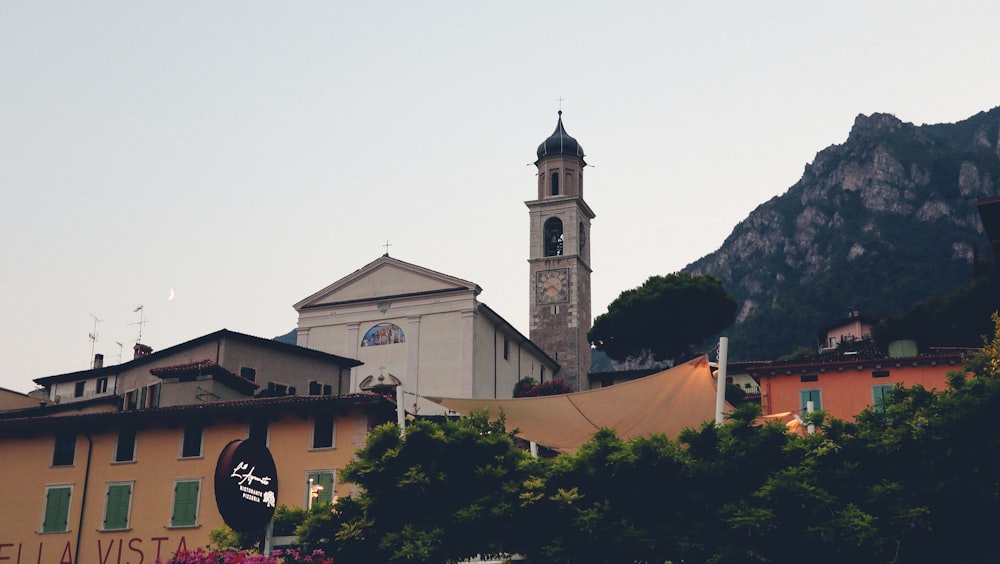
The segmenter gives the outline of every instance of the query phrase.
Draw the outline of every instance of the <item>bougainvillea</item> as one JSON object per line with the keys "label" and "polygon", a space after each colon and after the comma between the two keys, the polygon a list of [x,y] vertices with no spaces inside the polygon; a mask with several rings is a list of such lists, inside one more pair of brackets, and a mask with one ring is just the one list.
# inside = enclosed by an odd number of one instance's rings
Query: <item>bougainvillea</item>
{"label": "bougainvillea", "polygon": [[288,549],[275,549],[270,557],[245,551],[227,550],[206,550],[202,548],[189,551],[180,551],[164,563],[158,559],[156,564],[333,564],[333,559],[326,556],[322,550],[315,550],[308,552],[292,548]]}

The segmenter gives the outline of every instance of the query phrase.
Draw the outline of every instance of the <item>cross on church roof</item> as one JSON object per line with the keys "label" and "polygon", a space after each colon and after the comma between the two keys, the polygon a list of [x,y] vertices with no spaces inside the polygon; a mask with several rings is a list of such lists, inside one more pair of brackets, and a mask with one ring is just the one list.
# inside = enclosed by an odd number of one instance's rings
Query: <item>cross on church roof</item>
{"label": "cross on church roof", "polygon": [[385,252],[383,256],[384,256],[388,257],[389,255],[388,249],[391,245],[387,239],[385,244],[381,245],[385,247]]}

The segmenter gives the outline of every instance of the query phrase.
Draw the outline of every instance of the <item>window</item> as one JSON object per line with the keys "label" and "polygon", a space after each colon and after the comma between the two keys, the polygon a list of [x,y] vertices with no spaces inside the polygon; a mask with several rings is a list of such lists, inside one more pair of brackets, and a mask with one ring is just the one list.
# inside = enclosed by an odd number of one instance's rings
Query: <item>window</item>
{"label": "window", "polygon": [[320,395],[327,396],[332,395],[332,386],[329,384],[323,384],[318,381],[314,380],[309,382],[309,388],[308,394],[313,396]]}
{"label": "window", "polygon": [[144,386],[141,391],[139,406],[140,408],[145,409],[155,408],[159,406],[161,383],[148,386]]}
{"label": "window", "polygon": [[802,411],[806,411],[809,400],[813,402],[813,409],[818,410],[822,409],[821,396],[821,389],[804,389],[800,390],[801,408]]}
{"label": "window", "polygon": [[267,416],[258,416],[252,418],[249,425],[248,440],[255,440],[260,442],[267,445],[268,427],[269,422]]}
{"label": "window", "polygon": [[312,505],[325,503],[327,504],[332,503],[334,494],[335,474],[335,470],[316,470],[307,472],[305,499],[306,507]]}
{"label": "window", "polygon": [[889,400],[891,390],[895,387],[891,384],[873,385],[873,405],[877,408],[881,408],[883,403],[884,402]]}
{"label": "window", "polygon": [[509,360],[509,341],[508,337],[505,336],[503,342],[503,356],[504,360]]}
{"label": "window", "polygon": [[544,243],[544,256],[561,256],[563,253],[563,226],[562,221],[558,218],[552,217],[545,222],[543,231]]}
{"label": "window", "polygon": [[334,441],[334,417],[333,413],[316,413],[314,421],[314,427],[312,443],[312,448],[316,449],[323,448],[332,448],[335,446]]}
{"label": "window", "polygon": [[240,376],[245,379],[254,382],[256,378],[256,369],[249,367],[240,367]]}
{"label": "window", "polygon": [[551,195],[559,195],[559,172],[552,172],[551,179]]}
{"label": "window", "polygon": [[197,457],[201,457],[202,447],[202,442],[203,428],[201,423],[193,422],[195,423],[187,423],[184,428],[182,442],[181,458]]}
{"label": "window", "polygon": [[540,368],[540,383],[544,383],[545,373],[545,367],[543,366],[541,367]]}
{"label": "window", "polygon": [[74,464],[76,441],[76,434],[71,432],[62,432],[56,435],[54,449],[52,464],[54,466],[71,466]]}
{"label": "window", "polygon": [[135,428],[123,428],[119,430],[116,447],[114,462],[130,462],[135,461],[135,444],[137,432]]}
{"label": "window", "polygon": [[875,378],[884,378],[889,376],[891,371],[887,370],[878,370],[876,371],[872,371],[872,377]]}
{"label": "window", "polygon": [[578,251],[581,256],[585,256],[586,242],[586,230],[584,222],[580,222],[578,228],[578,243],[579,251]]}
{"label": "window", "polygon": [[85,381],[80,381],[75,383],[74,390],[74,397],[82,397],[84,394]]}
{"label": "window", "polygon": [[102,394],[107,392],[108,384],[108,377],[102,377],[97,379],[96,384],[96,394]]}
{"label": "window", "polygon": [[126,392],[124,400],[124,410],[135,410],[137,407],[137,393],[135,389],[130,391]]}
{"label": "window", "polygon": [[45,533],[56,532],[64,532],[68,531],[68,523],[72,486],[49,486],[46,489],[42,528],[41,532]]}
{"label": "window", "polygon": [[102,530],[121,530],[128,529],[129,523],[129,514],[131,501],[132,483],[113,483],[108,485],[106,499],[105,515]]}
{"label": "window", "polygon": [[266,397],[275,397],[289,395],[289,388],[286,384],[274,382],[268,382],[267,387]]}
{"label": "window", "polygon": [[199,495],[200,489],[200,480],[179,480],[175,482],[174,493],[174,498],[172,506],[172,514],[170,524],[171,527],[191,527],[197,525]]}
{"label": "window", "polygon": [[814,374],[810,375],[804,375],[800,376],[800,382],[817,382],[818,380],[818,375]]}

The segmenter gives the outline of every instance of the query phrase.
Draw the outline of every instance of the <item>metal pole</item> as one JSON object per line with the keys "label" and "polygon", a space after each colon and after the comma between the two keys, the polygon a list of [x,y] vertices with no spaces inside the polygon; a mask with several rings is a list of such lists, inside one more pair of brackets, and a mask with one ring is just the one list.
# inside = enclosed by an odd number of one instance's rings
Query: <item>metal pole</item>
{"label": "metal pole", "polygon": [[405,410],[403,396],[403,386],[401,382],[396,388],[397,418],[397,422],[400,432],[401,438],[405,438]]}
{"label": "metal pole", "polygon": [[715,421],[716,425],[722,425],[724,418],[723,412],[725,404],[725,391],[727,379],[728,341],[728,337],[720,337],[718,359],[716,406],[716,413]]}
{"label": "metal pole", "polygon": [[[812,413],[815,409],[813,400],[808,400],[806,408],[807,413]],[[812,434],[815,433],[815,424],[810,422],[807,427],[808,434]]]}

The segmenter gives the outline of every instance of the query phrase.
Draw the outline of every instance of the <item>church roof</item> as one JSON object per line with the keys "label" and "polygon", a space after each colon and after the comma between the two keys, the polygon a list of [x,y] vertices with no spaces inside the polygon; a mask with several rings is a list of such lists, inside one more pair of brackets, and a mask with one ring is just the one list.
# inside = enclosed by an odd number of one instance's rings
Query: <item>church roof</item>
{"label": "church roof", "polygon": [[304,309],[394,299],[399,299],[450,293],[468,293],[473,297],[478,295],[482,290],[477,284],[396,259],[385,254],[381,257],[295,304],[293,308],[300,312]]}
{"label": "church roof", "polygon": [[565,155],[574,156],[583,161],[585,154],[583,149],[576,139],[566,133],[561,117],[562,111],[560,110],[557,124],[553,134],[540,144],[537,150],[538,161],[536,163],[546,157],[560,155]]}

